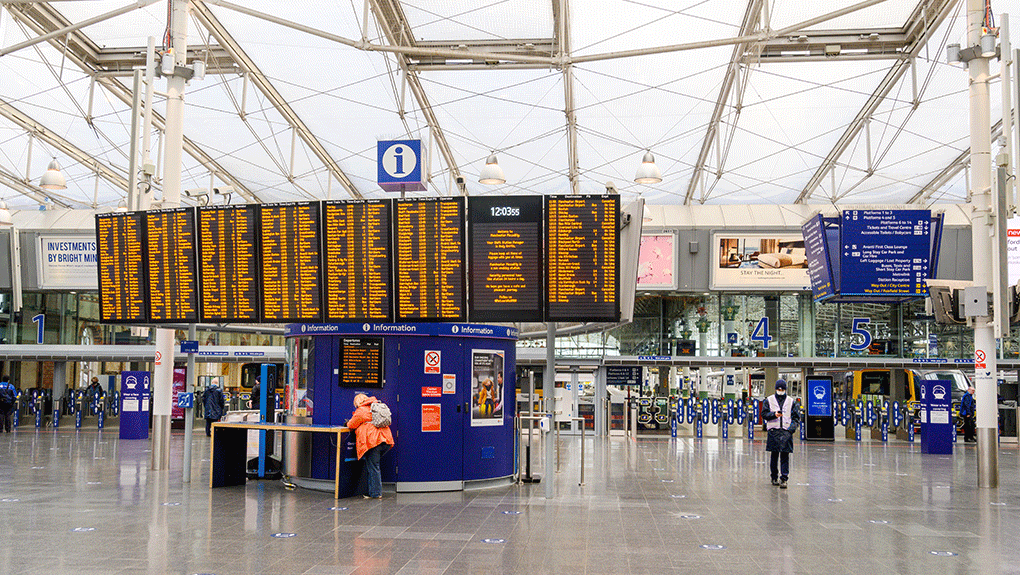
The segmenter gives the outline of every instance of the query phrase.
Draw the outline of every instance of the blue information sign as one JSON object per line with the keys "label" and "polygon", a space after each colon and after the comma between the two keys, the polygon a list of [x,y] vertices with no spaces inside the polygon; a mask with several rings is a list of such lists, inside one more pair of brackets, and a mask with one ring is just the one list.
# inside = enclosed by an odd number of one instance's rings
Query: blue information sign
{"label": "blue information sign", "polygon": [[829,246],[826,236],[826,221],[820,213],[803,225],[802,230],[805,242],[805,249],[808,262],[808,272],[814,297],[817,302],[832,297],[835,293],[836,280],[833,276],[834,272],[838,273],[838,266],[833,266],[829,251]]}
{"label": "blue information sign", "polygon": [[830,417],[833,415],[832,410],[832,381],[828,378],[813,379],[809,377],[807,380],[808,401],[807,399],[807,415],[815,417]]}
{"label": "blue information sign", "polygon": [[384,190],[393,192],[406,191],[423,191],[427,189],[423,177],[423,164],[421,140],[377,141],[377,178],[379,186]]}
{"label": "blue information sign", "polygon": [[119,439],[149,439],[149,417],[150,373],[143,371],[132,372],[126,371],[121,373],[121,413],[119,427]]}
{"label": "blue information sign", "polygon": [[197,353],[198,351],[199,342],[195,340],[183,340],[180,345],[180,349],[181,353]]}
{"label": "blue information sign", "polygon": [[927,295],[926,279],[931,255],[931,210],[844,210],[840,230],[841,281],[840,295],[851,295],[914,297]]}
{"label": "blue information sign", "polygon": [[929,454],[951,454],[953,449],[952,443],[956,433],[952,415],[952,382],[947,380],[920,380],[921,433],[921,452]]}

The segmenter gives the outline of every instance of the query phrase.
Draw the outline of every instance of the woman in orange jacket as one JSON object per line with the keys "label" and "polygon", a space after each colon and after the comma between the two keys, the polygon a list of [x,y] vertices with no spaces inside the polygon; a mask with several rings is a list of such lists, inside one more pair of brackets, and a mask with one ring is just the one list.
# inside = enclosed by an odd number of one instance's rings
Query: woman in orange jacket
{"label": "woman in orange jacket", "polygon": [[381,491],[382,487],[380,465],[380,459],[394,444],[393,436],[388,426],[379,428],[375,427],[372,423],[371,404],[377,402],[376,398],[360,393],[355,396],[354,401],[355,410],[346,426],[354,431],[356,435],[356,447],[358,458],[364,461],[364,468],[362,472],[361,482],[367,484],[367,494],[363,495],[365,498],[382,499]]}

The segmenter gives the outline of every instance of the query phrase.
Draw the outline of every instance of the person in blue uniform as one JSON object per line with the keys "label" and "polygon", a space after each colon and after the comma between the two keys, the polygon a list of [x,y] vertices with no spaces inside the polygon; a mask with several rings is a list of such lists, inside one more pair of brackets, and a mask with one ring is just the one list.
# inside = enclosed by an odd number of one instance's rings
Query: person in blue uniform
{"label": "person in blue uniform", "polygon": [[969,386],[960,403],[959,412],[963,420],[964,442],[976,442],[975,425],[976,403],[974,397],[974,386]]}
{"label": "person in blue uniform", "polygon": [[800,412],[799,407],[794,399],[787,396],[787,382],[780,378],[775,385],[775,393],[766,398],[762,414],[764,419],[767,432],[766,450],[771,452],[770,471],[772,484],[778,486],[782,489],[786,489],[789,475],[789,457],[793,450],[793,435],[798,428],[800,421]]}
{"label": "person in blue uniform", "polygon": [[10,378],[8,375],[0,376],[0,431],[11,433],[11,416],[16,402],[17,390],[10,382]]}

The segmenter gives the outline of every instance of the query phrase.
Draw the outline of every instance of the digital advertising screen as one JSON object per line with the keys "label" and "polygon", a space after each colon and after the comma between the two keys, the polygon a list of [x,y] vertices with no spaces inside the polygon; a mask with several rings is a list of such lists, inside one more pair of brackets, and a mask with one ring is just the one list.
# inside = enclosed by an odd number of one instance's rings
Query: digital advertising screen
{"label": "digital advertising screen", "polygon": [[465,203],[462,197],[423,199],[394,199],[394,246],[396,321],[445,321],[454,322],[465,321],[467,317],[465,284],[466,278],[464,228]]}
{"label": "digital advertising screen", "polygon": [[100,298],[100,323],[147,323],[145,233],[145,212],[116,212],[96,215],[96,226],[98,281]]}
{"label": "digital advertising screen", "polygon": [[260,246],[262,271],[262,317],[264,322],[273,323],[316,321],[321,320],[319,221],[320,202],[262,204],[260,212]]}
{"label": "digital advertising screen", "polygon": [[620,316],[619,287],[619,196],[615,195],[546,196],[546,261],[547,301],[546,316],[548,321],[618,321]]}
{"label": "digital advertising screen", "polygon": [[392,321],[392,298],[390,212],[392,203],[388,200],[335,200],[323,202],[323,265],[325,322]]}
{"label": "digital advertising screen", "polygon": [[253,323],[261,321],[260,304],[260,274],[258,240],[259,232],[259,205],[250,204],[233,206],[202,206],[197,208],[198,264],[201,291],[200,306],[201,321],[211,323],[236,322],[248,322]]}
{"label": "digital advertising screen", "polygon": [[146,223],[148,314],[151,322],[195,323],[199,317],[196,255],[195,210],[190,207],[177,208],[145,212]]}
{"label": "digital advertising screen", "polygon": [[542,249],[543,201],[542,196],[476,196],[468,199],[468,222],[470,245],[469,315],[472,321],[543,321]]}

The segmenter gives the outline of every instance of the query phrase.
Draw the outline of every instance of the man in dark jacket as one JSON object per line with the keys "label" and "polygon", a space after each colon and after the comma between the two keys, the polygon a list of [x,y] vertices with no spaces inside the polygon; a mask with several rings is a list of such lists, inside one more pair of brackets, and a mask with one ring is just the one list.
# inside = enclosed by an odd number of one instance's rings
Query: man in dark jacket
{"label": "man in dark jacket", "polygon": [[964,442],[976,442],[975,425],[976,403],[973,396],[974,388],[970,385],[962,398],[960,404],[959,412],[963,420]]}
{"label": "man in dark jacket", "polygon": [[0,431],[11,432],[11,416],[16,402],[17,390],[10,382],[10,378],[7,374],[0,378]]}
{"label": "man in dark jacket", "polygon": [[786,395],[787,385],[786,380],[778,379],[775,385],[775,394],[767,397],[764,403],[763,415],[768,433],[766,445],[766,450],[771,452],[770,469],[772,484],[777,485],[782,489],[786,489],[789,472],[789,455],[793,450],[793,434],[798,428],[800,420],[800,411],[796,401]]}
{"label": "man in dark jacket", "polygon": [[203,404],[204,414],[206,421],[206,432],[207,436],[211,436],[211,427],[213,422],[218,420],[225,414],[225,399],[223,394],[218,385],[218,379],[213,379],[203,394]]}

